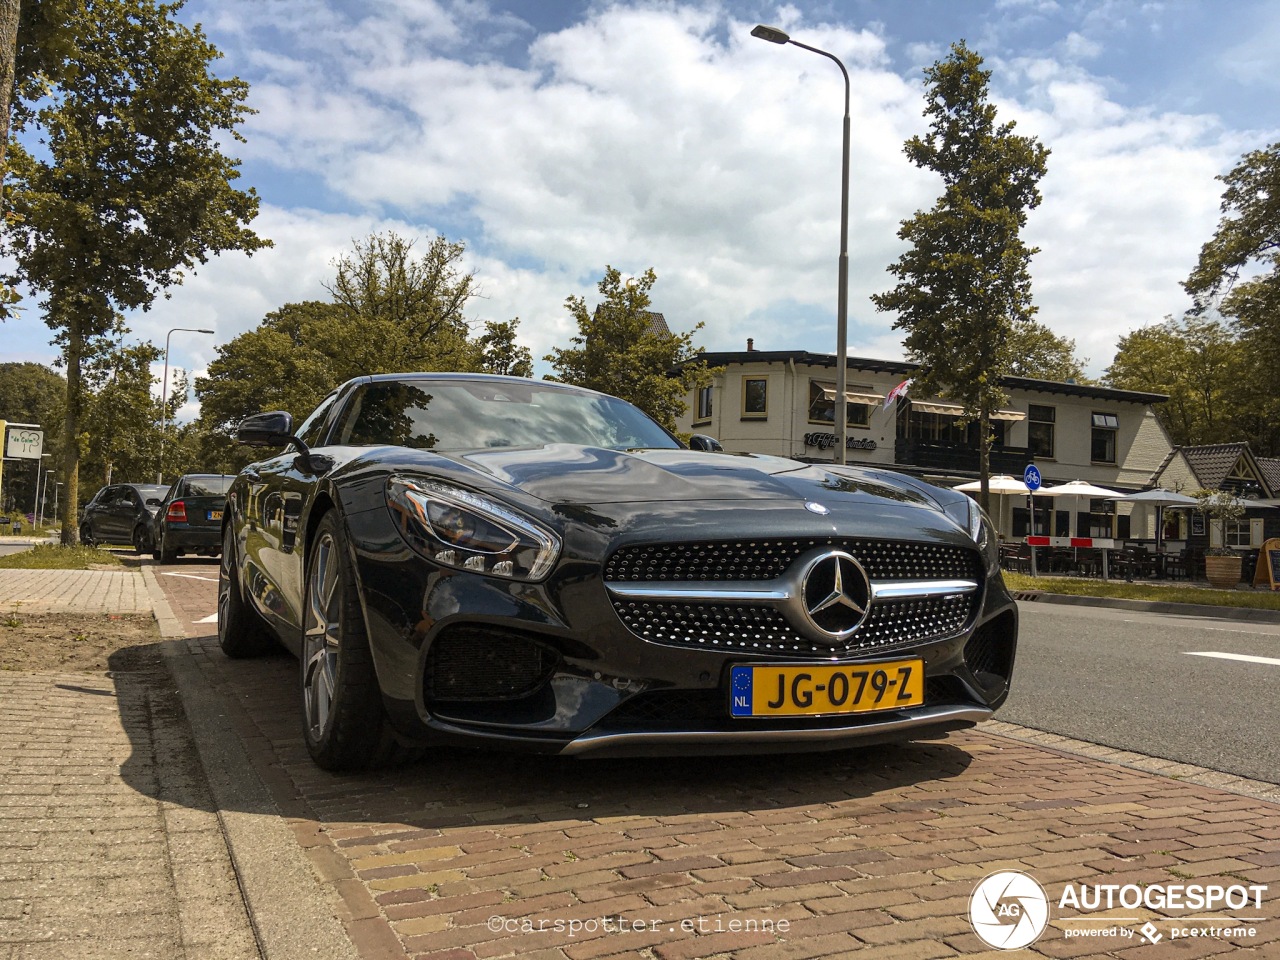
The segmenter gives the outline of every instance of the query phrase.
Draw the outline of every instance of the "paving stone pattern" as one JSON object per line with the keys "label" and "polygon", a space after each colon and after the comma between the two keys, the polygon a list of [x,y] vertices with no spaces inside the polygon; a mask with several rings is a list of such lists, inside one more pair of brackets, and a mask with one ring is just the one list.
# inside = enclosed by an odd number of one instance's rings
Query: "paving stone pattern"
{"label": "paving stone pattern", "polygon": [[139,570],[90,570],[84,571],[0,569],[0,610],[7,613],[16,609],[28,614],[73,612],[78,613],[144,614],[152,612],[152,604]]}
{"label": "paving stone pattern", "polygon": [[[348,932],[365,958],[584,960],[597,958],[780,960],[857,955],[892,960],[963,957],[1273,958],[1280,957],[1280,805],[975,730],[930,743],[801,756],[587,761],[444,750],[408,768],[369,775],[333,776],[313,767],[300,739],[296,661],[284,655],[253,661],[228,661],[207,636],[188,642],[203,671],[229,702],[228,715],[314,866],[342,895]],[[987,950],[968,926],[967,903],[978,879],[1004,867],[1026,871],[1042,883],[1054,904],[1066,883],[1250,883],[1272,887],[1254,938],[1107,942],[1065,937],[1067,910],[1032,948],[1016,954]],[[1153,920],[1169,929],[1165,916],[1144,909],[1123,914]]]}
{"label": "paving stone pattern", "polygon": [[112,675],[0,672],[0,957],[4,960],[113,960],[119,958],[250,960],[257,957],[220,832],[176,696],[154,649],[149,662],[140,662],[136,652],[112,655]]}

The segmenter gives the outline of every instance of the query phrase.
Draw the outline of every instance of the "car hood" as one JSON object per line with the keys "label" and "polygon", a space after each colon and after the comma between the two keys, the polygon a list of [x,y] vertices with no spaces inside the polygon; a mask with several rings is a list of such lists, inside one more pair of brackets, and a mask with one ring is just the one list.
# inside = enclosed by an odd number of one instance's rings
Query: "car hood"
{"label": "car hood", "polygon": [[473,452],[450,458],[464,468],[551,504],[601,505],[634,503],[782,499],[882,499],[918,503],[926,502],[920,492],[848,470],[838,474],[824,467],[776,457],[750,454],[716,454],[684,450],[650,450],[628,451],[566,445],[550,445],[539,447]]}
{"label": "car hood", "polygon": [[966,500],[963,494],[933,486],[903,474],[857,466],[827,466],[762,455],[713,453],[675,449],[621,451],[604,448],[558,444],[444,454],[398,447],[363,448],[332,477],[349,509],[359,510],[383,503],[382,485],[387,475],[434,476],[502,499],[561,530],[589,527],[606,536],[699,538],[721,536],[728,530],[755,536],[829,536],[843,529],[865,537],[921,536],[971,544],[963,530],[942,509],[944,502]]}

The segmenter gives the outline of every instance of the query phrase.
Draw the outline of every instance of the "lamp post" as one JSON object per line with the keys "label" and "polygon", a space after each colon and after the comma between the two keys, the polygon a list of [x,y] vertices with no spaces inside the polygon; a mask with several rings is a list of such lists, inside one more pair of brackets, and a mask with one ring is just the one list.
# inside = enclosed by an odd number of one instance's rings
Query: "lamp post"
{"label": "lamp post", "polygon": [[216,331],[206,329],[190,328],[171,328],[166,335],[164,374],[162,381],[162,420],[157,481],[158,485],[162,484],[164,447],[167,425],[168,374],[170,343],[170,337],[173,332],[192,332],[213,335]]}
{"label": "lamp post", "polygon": [[839,58],[828,52],[792,39],[782,29],[758,24],[751,32],[752,36],[778,44],[791,44],[830,59],[840,68],[845,84],[841,186],[840,248],[838,274],[837,333],[837,358],[835,412],[835,423],[838,453],[837,462],[842,465],[847,462],[846,442],[847,438],[847,311],[848,289],[848,255],[847,248],[848,224],[850,149],[850,82],[847,70]]}

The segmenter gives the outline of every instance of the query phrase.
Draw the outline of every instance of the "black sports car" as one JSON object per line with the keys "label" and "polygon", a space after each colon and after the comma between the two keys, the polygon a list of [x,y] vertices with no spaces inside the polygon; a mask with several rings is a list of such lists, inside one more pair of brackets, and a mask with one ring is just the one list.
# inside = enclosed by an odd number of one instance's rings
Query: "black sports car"
{"label": "black sports car", "polygon": [[286,450],[242,470],[227,495],[219,592],[219,638],[228,656],[249,656],[277,638],[301,658],[300,696],[306,744],[320,767],[348,770],[391,759],[400,745],[483,744],[577,756],[813,750],[936,735],[987,719],[1007,696],[1016,646],[1018,612],[1000,577],[995,533],[975,503],[963,495],[888,471],[803,464],[783,458],[691,451],[636,408],[613,397],[553,383],[469,374],[404,374],[357,378],[336,389],[298,429],[287,413],[262,413],[240,424],[241,441]]}

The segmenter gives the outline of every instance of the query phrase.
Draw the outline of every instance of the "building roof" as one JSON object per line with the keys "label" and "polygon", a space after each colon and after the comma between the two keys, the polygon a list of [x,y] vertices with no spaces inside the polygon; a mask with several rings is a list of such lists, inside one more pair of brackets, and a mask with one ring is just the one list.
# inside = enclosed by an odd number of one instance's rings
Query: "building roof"
{"label": "building roof", "polygon": [[[1117,389],[1093,385],[1066,383],[1011,376],[1002,378],[1002,385],[1007,388],[1088,398],[1107,401],[1149,404],[1166,402],[1168,395]],[[793,362],[799,365],[819,366],[835,368],[836,356],[799,350],[770,351],[752,350],[731,352],[703,352],[696,359],[712,367],[751,363],[784,363]],[[892,373],[906,377],[917,371],[920,365],[911,362],[883,360],[859,357],[847,357],[848,368],[875,373]]]}
{"label": "building roof", "polygon": [[1265,458],[1257,457],[1255,460],[1267,486],[1273,495],[1280,495],[1280,458]]}
{"label": "building roof", "polygon": [[[1170,456],[1181,455],[1199,484],[1205,489],[1221,490],[1243,459],[1246,472],[1260,477],[1264,488],[1263,495],[1270,496],[1277,490],[1276,481],[1280,479],[1280,460],[1265,461],[1254,457],[1246,441],[1217,444],[1175,447]],[[1264,463],[1269,465],[1270,472]]]}

